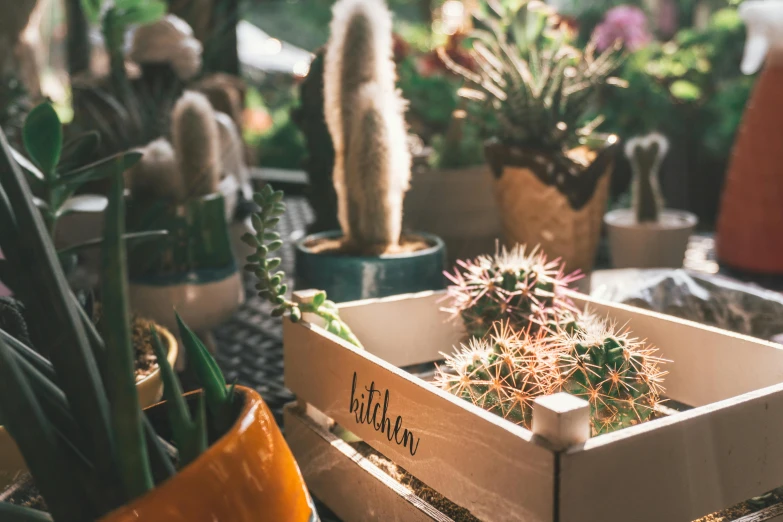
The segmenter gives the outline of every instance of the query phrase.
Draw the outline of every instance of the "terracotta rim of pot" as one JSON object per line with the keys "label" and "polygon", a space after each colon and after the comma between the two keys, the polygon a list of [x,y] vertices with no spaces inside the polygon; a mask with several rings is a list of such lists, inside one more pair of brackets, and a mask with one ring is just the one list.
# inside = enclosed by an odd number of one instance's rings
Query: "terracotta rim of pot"
{"label": "terracotta rim of pot", "polygon": [[[209,515],[218,521],[244,522],[248,521],[269,522],[283,520],[294,522],[313,520],[315,509],[298,467],[266,403],[255,390],[237,385],[235,389],[242,403],[231,428],[210,446],[195,460],[180,470],[172,477],[140,497],[103,516],[98,522],[128,522],[147,519],[152,514],[161,515],[152,519],[178,522],[195,520],[197,515]],[[257,509],[262,504],[269,509],[261,517]],[[221,493],[223,489],[231,490],[230,501]],[[148,410],[165,406],[165,401],[151,406]],[[269,479],[267,483],[261,483],[260,476]],[[184,395],[191,396],[202,392],[196,391]],[[270,505],[272,500],[278,500],[278,504]]]}
{"label": "terracotta rim of pot", "polygon": [[432,246],[430,246],[421,250],[389,254],[384,254],[376,256],[366,255],[352,255],[340,253],[327,252],[317,253],[312,251],[307,245],[309,242],[322,239],[338,239],[344,236],[341,230],[333,230],[307,235],[295,242],[296,249],[313,256],[340,257],[362,260],[395,259],[424,257],[429,256],[445,248],[445,244],[441,238],[433,234],[423,232],[413,231],[401,234],[404,237],[419,237]]}
{"label": "terracotta rim of pot", "polygon": [[[633,209],[623,209],[616,209],[606,213],[603,219],[607,226],[631,230],[641,230],[676,231],[691,229],[695,227],[698,223],[698,217],[694,214],[687,211],[675,209],[662,209],[660,216],[667,216],[671,218],[678,219],[676,223],[672,222],[666,223],[660,221],[639,223],[635,219],[633,215]],[[629,221],[624,220],[630,217]]]}

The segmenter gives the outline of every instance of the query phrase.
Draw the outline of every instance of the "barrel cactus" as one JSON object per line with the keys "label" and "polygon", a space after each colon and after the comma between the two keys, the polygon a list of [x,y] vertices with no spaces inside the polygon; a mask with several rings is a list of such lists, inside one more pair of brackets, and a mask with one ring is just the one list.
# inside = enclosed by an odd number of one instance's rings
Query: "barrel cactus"
{"label": "barrel cactus", "polygon": [[435,381],[436,385],[451,393],[523,427],[531,428],[533,401],[540,396],[564,392],[583,398],[590,403],[591,433],[596,435],[631,426],[650,419],[660,399],[664,371],[659,367],[663,361],[655,350],[593,314],[568,312],[563,315],[556,314],[554,323],[559,325],[555,332],[547,328],[516,330],[507,322],[496,322],[489,334],[482,338],[473,337],[454,354],[446,356],[444,365],[438,368]]}
{"label": "barrel cactus", "polygon": [[559,260],[548,261],[545,255],[535,247],[527,253],[524,245],[518,245],[510,249],[504,247],[493,256],[483,255],[471,261],[458,261],[459,266],[453,274],[445,273],[451,282],[448,291],[449,306],[443,310],[463,319],[467,333],[475,337],[483,337],[490,332],[495,322],[507,320],[516,331],[531,330],[535,331],[559,317],[559,311],[574,309],[564,293],[569,284],[582,276],[576,272],[565,276]]}
{"label": "barrel cactus", "polygon": [[550,337],[551,348],[558,353],[559,390],[583,398],[590,403],[592,432],[596,435],[637,424],[650,419],[660,399],[664,372],[659,366],[665,361],[657,355],[657,349],[631,336],[627,330],[622,330],[590,313],[583,313],[567,328],[562,328]]}
{"label": "barrel cactus", "polygon": [[557,354],[540,329],[535,335],[528,331],[516,331],[506,322],[497,322],[488,336],[481,338],[471,338],[467,344],[463,344],[457,353],[446,357],[444,366],[438,368],[436,382],[439,387],[515,423],[529,428],[532,417],[532,404],[536,397],[552,393],[558,381]]}

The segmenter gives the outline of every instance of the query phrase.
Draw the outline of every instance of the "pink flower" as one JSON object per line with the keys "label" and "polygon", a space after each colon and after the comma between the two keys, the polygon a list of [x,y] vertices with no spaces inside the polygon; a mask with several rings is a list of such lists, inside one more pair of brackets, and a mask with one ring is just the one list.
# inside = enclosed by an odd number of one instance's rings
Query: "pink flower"
{"label": "pink flower", "polygon": [[645,46],[653,39],[648,27],[648,22],[645,13],[638,7],[627,5],[621,5],[607,11],[602,22],[595,28],[593,36],[598,50],[602,51],[613,45],[617,40],[621,41],[628,50],[635,51]]}

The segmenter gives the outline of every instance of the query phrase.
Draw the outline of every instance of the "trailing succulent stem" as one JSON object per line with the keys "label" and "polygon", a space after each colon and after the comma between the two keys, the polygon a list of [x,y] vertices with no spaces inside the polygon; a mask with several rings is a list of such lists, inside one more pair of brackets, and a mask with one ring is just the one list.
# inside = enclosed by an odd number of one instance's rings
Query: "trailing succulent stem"
{"label": "trailing succulent stem", "polygon": [[639,137],[629,140],[626,144],[625,153],[631,164],[634,178],[632,184],[632,201],[637,222],[641,223],[648,222],[657,222],[663,207],[663,201],[659,184],[659,172],[661,164],[668,150],[669,142],[662,134],[654,133],[643,137]]}
{"label": "trailing succulent stem", "polygon": [[245,243],[256,249],[256,253],[249,255],[244,269],[255,275],[259,281],[255,286],[260,297],[275,305],[272,315],[279,318],[288,312],[288,317],[294,322],[300,321],[303,313],[312,313],[324,319],[326,330],[360,348],[361,344],[346,323],[341,320],[335,303],[328,300],[325,291],[317,292],[308,302],[296,303],[286,298],[288,287],[284,282],[285,273],[277,269],[281,263],[280,257],[269,257],[270,254],[280,249],[283,243],[278,232],[274,230],[285,210],[282,191],[274,191],[270,185],[266,185],[261,191],[253,196],[261,211],[251,216],[255,234],[247,233],[241,238]]}
{"label": "trailing succulent stem", "polygon": [[497,321],[508,321],[516,331],[536,330],[554,320],[561,309],[572,309],[570,302],[563,294],[570,283],[582,277],[576,272],[566,276],[559,260],[547,261],[546,256],[536,248],[526,253],[524,245],[518,245],[510,249],[503,248],[493,256],[481,256],[471,261],[458,261],[458,267],[453,274],[445,273],[452,283],[449,287],[447,298],[451,305],[443,310],[462,318],[468,334],[480,338],[491,332]]}
{"label": "trailing succulent stem", "polygon": [[340,0],[334,5],[330,41],[325,55],[324,88],[326,120],[335,149],[334,182],[338,200],[338,216],[346,242],[363,252],[376,253],[394,249],[400,242],[403,196],[409,185],[411,157],[407,147],[404,115],[405,103],[395,89],[395,73],[392,55],[391,15],[383,0]]}

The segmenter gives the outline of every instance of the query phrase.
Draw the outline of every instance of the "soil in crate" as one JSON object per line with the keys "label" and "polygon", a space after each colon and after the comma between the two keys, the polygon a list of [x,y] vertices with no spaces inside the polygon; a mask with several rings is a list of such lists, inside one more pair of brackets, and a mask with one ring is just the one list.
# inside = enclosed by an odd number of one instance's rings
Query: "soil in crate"
{"label": "soil in crate", "polygon": [[353,448],[377,467],[396,481],[410,490],[418,497],[425,501],[442,513],[448,516],[456,522],[481,522],[478,518],[474,517],[468,510],[454,503],[410,474],[364,442],[350,442]]}

